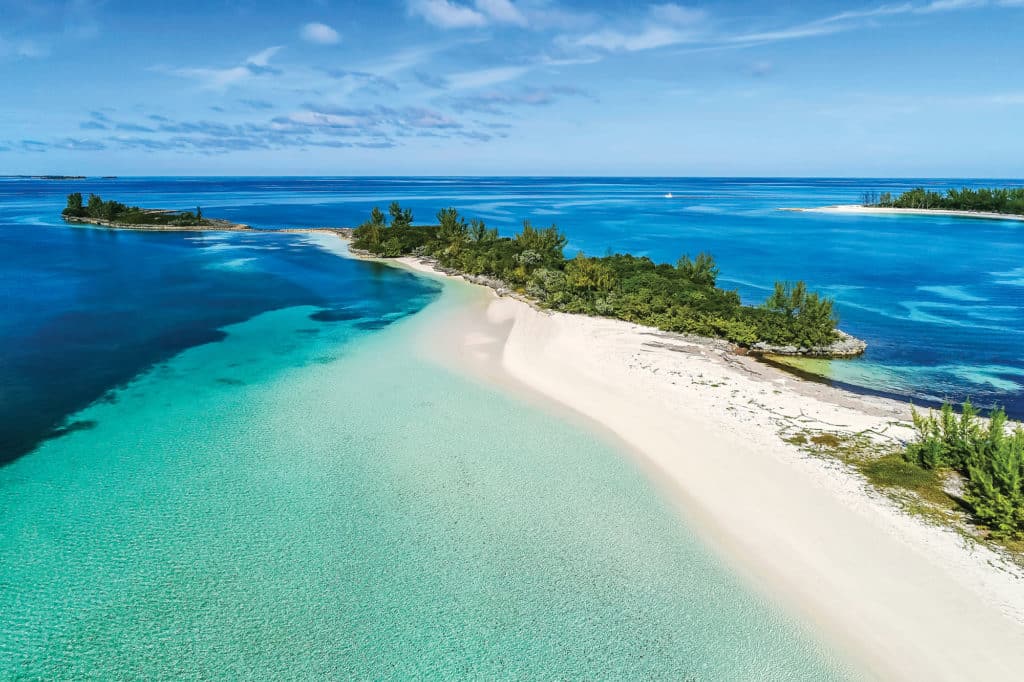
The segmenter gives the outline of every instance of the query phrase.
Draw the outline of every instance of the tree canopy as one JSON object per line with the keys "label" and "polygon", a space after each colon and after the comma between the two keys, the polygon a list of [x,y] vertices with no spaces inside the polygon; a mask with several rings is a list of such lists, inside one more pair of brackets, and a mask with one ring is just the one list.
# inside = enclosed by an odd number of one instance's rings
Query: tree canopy
{"label": "tree canopy", "polygon": [[956,415],[951,405],[945,403],[939,413],[924,415],[914,412],[913,417],[918,436],[904,451],[905,460],[926,469],[945,469],[955,471],[965,478],[965,499],[977,519],[991,530],[996,537],[1010,539],[1024,539],[1024,432],[1019,423],[1009,430],[1005,410],[997,409],[992,412],[987,423],[982,421],[970,401],[964,403],[961,414]]}
{"label": "tree canopy", "polygon": [[129,225],[200,226],[210,224],[203,218],[201,208],[197,206],[195,213],[188,211],[162,211],[142,209],[135,206],[129,206],[113,200],[104,201],[99,195],[90,194],[83,206],[83,195],[77,192],[68,195],[66,207],[61,214],[67,218],[88,218]]}
{"label": "tree canopy", "polygon": [[412,214],[395,203],[389,209],[393,221],[388,225],[382,212],[375,208],[369,220],[354,230],[352,247],[385,257],[413,254],[434,257],[441,266],[467,274],[492,276],[536,300],[540,305],[562,311],[611,317],[672,331],[722,338],[747,346],[762,341],[777,345],[792,345],[805,348],[827,346],[836,340],[836,318],[832,300],[807,291],[806,284],[777,283],[775,292],[763,306],[743,305],[737,292],[716,287],[719,269],[711,254],[682,255],[675,266],[627,254],[590,257],[581,253],[567,260],[564,255],[567,238],[555,225],[538,229],[528,221],[511,237],[502,237],[481,220],[466,221],[453,207],[437,212],[437,224],[414,226]]}
{"label": "tree canopy", "polygon": [[1024,188],[1012,188],[950,189],[943,193],[929,191],[919,187],[893,197],[891,193],[885,192],[875,197],[874,193],[865,193],[864,198],[865,205],[893,208],[901,208],[943,210],[955,210],[1024,215]]}

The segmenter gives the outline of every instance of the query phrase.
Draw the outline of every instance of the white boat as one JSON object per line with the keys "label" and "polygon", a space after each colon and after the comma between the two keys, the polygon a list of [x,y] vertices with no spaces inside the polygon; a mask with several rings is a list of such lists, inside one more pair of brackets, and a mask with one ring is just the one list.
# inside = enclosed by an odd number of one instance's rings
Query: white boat
{"label": "white boat", "polygon": [[670,199],[674,198],[673,197],[673,194],[670,192],[665,195],[665,198]]}

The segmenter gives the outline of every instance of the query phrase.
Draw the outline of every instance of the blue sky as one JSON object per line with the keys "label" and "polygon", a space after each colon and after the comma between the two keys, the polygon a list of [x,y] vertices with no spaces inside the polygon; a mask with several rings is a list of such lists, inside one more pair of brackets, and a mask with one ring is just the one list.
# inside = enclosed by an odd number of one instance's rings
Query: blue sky
{"label": "blue sky", "polygon": [[1024,0],[916,0],[888,3],[787,2],[644,3],[555,0],[447,0],[239,2],[229,0],[172,3],[0,0],[0,83],[0,173],[165,174],[407,174],[778,175],[1020,177],[1024,174]]}

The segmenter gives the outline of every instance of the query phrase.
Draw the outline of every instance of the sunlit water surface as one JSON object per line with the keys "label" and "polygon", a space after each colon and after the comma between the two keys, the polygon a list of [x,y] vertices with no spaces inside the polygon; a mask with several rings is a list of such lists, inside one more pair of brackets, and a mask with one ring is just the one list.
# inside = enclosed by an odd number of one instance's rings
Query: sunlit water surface
{"label": "sunlit water surface", "polygon": [[418,330],[439,306],[458,305],[458,290],[396,270],[340,257],[337,239],[290,234],[152,234],[63,226],[56,217],[68,191],[93,192],[143,206],[190,208],[268,228],[357,224],[371,208],[399,198],[423,220],[450,204],[509,233],[521,218],[558,223],[570,236],[570,251],[628,250],[671,262],[683,252],[713,251],[722,267],[722,282],[753,302],[763,299],[774,278],[801,279],[835,297],[846,329],[871,343],[865,359],[814,366],[840,382],[922,400],[970,396],[1023,413],[1021,224],[942,218],[870,218],[779,212],[778,207],[854,202],[863,189],[898,189],[914,181],[477,179],[190,179],[63,181],[0,180],[0,632],[0,678],[518,677],[522,678],[827,679],[849,676],[834,652],[732,576],[690,532],[630,461],[590,434],[430,363],[417,353]]}

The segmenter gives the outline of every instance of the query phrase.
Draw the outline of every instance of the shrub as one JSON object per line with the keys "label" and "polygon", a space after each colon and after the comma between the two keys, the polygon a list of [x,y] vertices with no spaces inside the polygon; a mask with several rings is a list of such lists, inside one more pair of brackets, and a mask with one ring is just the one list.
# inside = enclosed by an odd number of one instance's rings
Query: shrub
{"label": "shrub", "polygon": [[951,468],[966,478],[966,500],[971,506],[976,517],[999,537],[1024,538],[1024,432],[1018,423],[1010,432],[1004,409],[993,410],[986,425],[969,401],[964,403],[960,417],[956,415],[951,405],[945,403],[938,415],[913,413],[913,422],[917,432],[916,439],[905,448],[904,459],[926,469]]}

